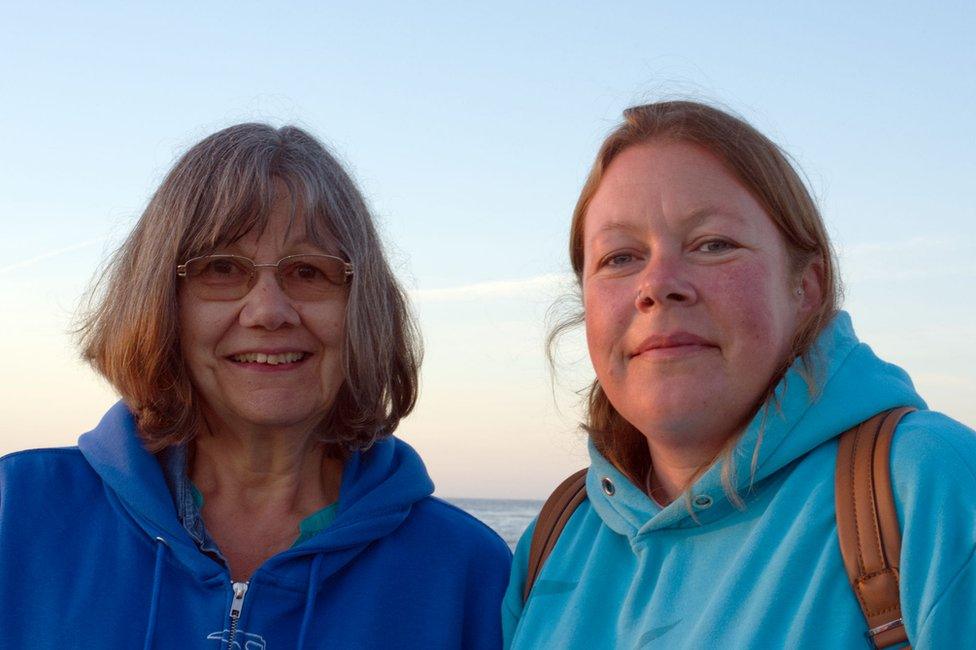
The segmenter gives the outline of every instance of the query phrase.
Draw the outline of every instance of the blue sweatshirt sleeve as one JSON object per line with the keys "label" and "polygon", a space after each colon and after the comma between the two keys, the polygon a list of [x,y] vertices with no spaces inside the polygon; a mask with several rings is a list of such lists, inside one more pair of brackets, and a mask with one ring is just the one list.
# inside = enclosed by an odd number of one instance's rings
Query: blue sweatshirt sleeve
{"label": "blue sweatshirt sleeve", "polygon": [[972,504],[976,491],[976,432],[945,416],[930,410],[906,415],[894,436],[891,461],[893,487],[903,532],[900,573],[902,612],[911,645],[916,649],[958,647],[962,640],[976,638],[976,565],[976,507]]}

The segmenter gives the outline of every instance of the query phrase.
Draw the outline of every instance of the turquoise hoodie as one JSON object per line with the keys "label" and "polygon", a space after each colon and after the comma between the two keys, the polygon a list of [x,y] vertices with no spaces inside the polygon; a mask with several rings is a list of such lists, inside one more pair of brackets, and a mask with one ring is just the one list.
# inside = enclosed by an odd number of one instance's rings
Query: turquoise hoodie
{"label": "turquoise hoodie", "polygon": [[[691,487],[692,509],[680,498],[662,509],[591,446],[586,501],[571,517],[525,604],[522,599],[532,527],[521,538],[502,611],[506,648],[865,648],[866,625],[845,573],[837,539],[834,503],[834,467],[839,433],[880,411],[907,404],[920,410],[903,418],[894,438],[891,461],[894,493],[902,527],[901,602],[908,635],[913,648],[976,647],[976,432],[926,407],[904,371],[877,358],[869,347],[856,339],[848,314],[841,313],[818,339],[815,349],[822,361],[821,393],[812,399],[795,365],[775,390],[780,407],[756,414],[733,454],[737,489],[745,502],[744,510],[732,506],[722,488],[720,466],[713,466]],[[749,471],[761,430],[755,475]],[[612,495],[600,487],[609,479]]]}

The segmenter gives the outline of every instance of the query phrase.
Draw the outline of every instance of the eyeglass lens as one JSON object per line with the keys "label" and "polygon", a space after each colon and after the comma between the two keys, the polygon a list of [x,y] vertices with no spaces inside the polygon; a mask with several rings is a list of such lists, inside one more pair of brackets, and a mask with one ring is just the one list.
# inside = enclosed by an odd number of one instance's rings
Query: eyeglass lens
{"label": "eyeglass lens", "polygon": [[[322,300],[338,293],[347,281],[346,265],[341,259],[322,255],[298,255],[280,260],[276,275],[280,286],[286,295],[295,300],[306,301]],[[211,300],[236,300],[246,295],[253,286],[257,270],[252,260],[238,256],[210,256],[189,261],[186,266],[186,279],[191,289],[201,298]]]}

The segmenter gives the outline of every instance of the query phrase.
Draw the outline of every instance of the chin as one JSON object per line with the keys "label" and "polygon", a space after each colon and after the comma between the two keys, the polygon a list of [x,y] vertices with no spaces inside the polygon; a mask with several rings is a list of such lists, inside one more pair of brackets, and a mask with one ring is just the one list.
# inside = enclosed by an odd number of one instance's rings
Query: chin
{"label": "chin", "polygon": [[625,396],[620,400],[610,399],[623,417],[645,434],[663,431],[686,431],[692,434],[727,411],[731,397],[723,397],[726,393],[717,386],[698,380],[686,380],[676,379]]}
{"label": "chin", "polygon": [[305,423],[312,427],[323,418],[326,410],[319,405],[289,403],[287,399],[270,400],[266,399],[261,399],[238,405],[230,410],[233,418],[250,426],[260,428],[265,427],[271,429],[299,426]]}

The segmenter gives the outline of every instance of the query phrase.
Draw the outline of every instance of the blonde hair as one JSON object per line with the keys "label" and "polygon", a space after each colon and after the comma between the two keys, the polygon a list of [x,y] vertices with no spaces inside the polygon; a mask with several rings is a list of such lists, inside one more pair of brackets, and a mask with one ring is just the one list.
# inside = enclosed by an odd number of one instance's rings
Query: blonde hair
{"label": "blonde hair", "polygon": [[260,233],[266,227],[272,207],[285,191],[290,198],[292,223],[299,218],[305,223],[309,240],[325,250],[335,246],[355,270],[349,289],[342,356],[345,379],[318,432],[321,437],[346,449],[365,449],[377,439],[391,434],[416,403],[421,343],[404,294],[389,267],[370,214],[358,188],[337,160],[309,133],[292,125],[276,129],[266,124],[246,123],[220,130],[189,149],[170,170],[134,228],[91,289],[78,329],[83,357],[112,384],[135,415],[146,447],[154,451],[192,439],[201,425],[198,399],[186,369],[179,342],[177,264],[232,243],[255,229]]}
{"label": "blonde hair", "polygon": [[[575,207],[570,230],[569,251],[578,291],[582,292],[582,275],[584,260],[583,232],[587,209],[611,162],[626,148],[656,139],[686,142],[703,147],[717,157],[762,206],[783,237],[788,253],[791,272],[798,275],[812,263],[819,263],[823,290],[821,304],[799,326],[793,337],[790,356],[771,381],[759,404],[760,408],[769,403],[774,387],[794,358],[800,357],[807,368],[811,367],[810,350],[815,339],[836,312],[841,297],[832,248],[820,213],[808,190],[786,155],[777,145],[743,120],[711,106],[691,101],[666,101],[627,108],[623,114],[623,122],[610,133],[601,146]],[[638,485],[643,485],[650,468],[650,456],[644,436],[616,410],[607,397],[598,380],[593,380],[586,395],[584,427],[599,451]],[[549,359],[553,365],[556,339],[585,320],[580,301],[574,311],[557,319],[548,336]],[[738,502],[729,472],[730,463],[724,463],[723,480],[732,502]],[[717,458],[729,458],[738,436],[728,442]],[[711,462],[694,475],[696,480]]]}

